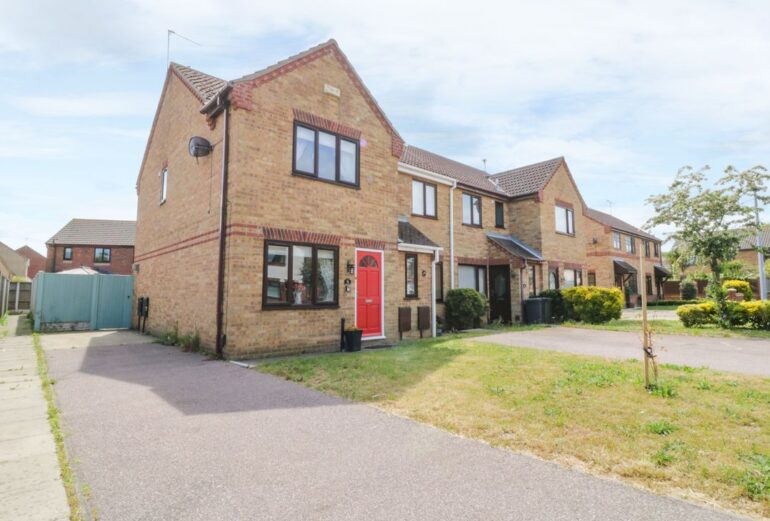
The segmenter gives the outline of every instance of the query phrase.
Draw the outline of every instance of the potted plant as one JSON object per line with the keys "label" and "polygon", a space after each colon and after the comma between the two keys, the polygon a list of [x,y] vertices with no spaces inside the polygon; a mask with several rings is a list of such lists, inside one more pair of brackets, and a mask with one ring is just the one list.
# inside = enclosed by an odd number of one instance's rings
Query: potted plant
{"label": "potted plant", "polygon": [[354,326],[347,326],[344,331],[345,347],[345,351],[352,352],[361,350],[362,330]]}

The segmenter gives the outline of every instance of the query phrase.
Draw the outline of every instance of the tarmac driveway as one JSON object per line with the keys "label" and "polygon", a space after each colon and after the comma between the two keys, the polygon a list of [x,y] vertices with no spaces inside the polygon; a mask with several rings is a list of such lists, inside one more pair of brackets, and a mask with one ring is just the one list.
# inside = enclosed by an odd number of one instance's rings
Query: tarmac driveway
{"label": "tarmac driveway", "polygon": [[450,520],[458,519],[562,520],[617,519],[716,520],[739,519],[728,514],[644,492],[610,480],[601,479],[459,437],[366,406],[336,399],[275,377],[154,344],[51,349],[47,353],[71,453],[79,479],[89,487],[91,500],[100,520],[327,520]]}
{"label": "tarmac driveway", "polygon": [[[653,340],[654,350],[658,356],[658,363],[667,363],[697,367],[707,367],[718,370],[744,373],[770,377],[770,340],[743,338],[729,338],[677,335],[654,335]],[[577,354],[603,356],[613,358],[628,358],[641,359],[641,333],[596,330],[567,327],[551,327],[542,329],[504,333],[481,337],[476,340],[505,345],[566,352]]]}

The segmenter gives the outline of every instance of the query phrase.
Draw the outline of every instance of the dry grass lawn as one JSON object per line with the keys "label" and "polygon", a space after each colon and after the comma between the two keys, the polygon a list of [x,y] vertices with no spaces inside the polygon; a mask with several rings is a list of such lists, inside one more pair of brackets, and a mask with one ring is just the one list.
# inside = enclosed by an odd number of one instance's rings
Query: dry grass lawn
{"label": "dry grass lawn", "polygon": [[266,361],[257,368],[336,396],[366,402],[386,410],[469,437],[485,440],[493,445],[526,452],[599,474],[614,476],[664,494],[699,500],[753,515],[770,516],[770,379],[675,366],[662,366],[660,387],[652,394],[643,389],[641,361],[619,361],[487,344],[452,335],[438,339],[408,343],[392,349]]}

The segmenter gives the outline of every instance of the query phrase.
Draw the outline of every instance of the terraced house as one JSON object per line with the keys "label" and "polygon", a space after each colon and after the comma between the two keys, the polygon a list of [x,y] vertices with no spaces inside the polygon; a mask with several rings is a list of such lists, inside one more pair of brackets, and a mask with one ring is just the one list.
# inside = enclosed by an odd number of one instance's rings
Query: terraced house
{"label": "terraced house", "polygon": [[228,82],[175,63],[169,68],[137,182],[138,203],[135,258],[136,296],[151,299],[147,326],[153,331],[198,332],[204,344],[232,357],[323,350],[338,345],[342,323],[359,326],[368,342],[388,341],[435,332],[436,316],[441,316],[443,296],[453,287],[474,287],[491,298],[490,320],[521,321],[522,299],[545,288],[584,284],[599,274],[598,257],[588,256],[598,230],[563,157],[493,175],[405,143],[333,39],[260,71]]}

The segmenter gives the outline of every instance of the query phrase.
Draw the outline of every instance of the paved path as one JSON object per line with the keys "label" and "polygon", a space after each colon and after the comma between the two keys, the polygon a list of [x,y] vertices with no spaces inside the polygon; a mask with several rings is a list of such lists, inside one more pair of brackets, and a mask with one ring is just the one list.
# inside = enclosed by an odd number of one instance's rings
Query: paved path
{"label": "paved path", "polygon": [[446,433],[366,406],[336,399],[292,383],[229,363],[205,360],[202,356],[182,353],[174,348],[148,344],[51,350],[48,354],[66,427],[72,434],[66,442],[80,462],[76,468],[82,480],[90,486],[94,505],[102,520],[406,520],[648,520],[652,519],[713,521],[739,518],[657,495]]}
{"label": "paved path", "polygon": [[[653,340],[659,363],[667,363],[697,367],[708,367],[719,370],[766,376],[770,377],[770,340],[676,335],[656,335]],[[504,333],[477,338],[479,341],[499,343],[505,345],[615,358],[630,358],[641,359],[641,333],[596,330],[567,327],[552,327],[536,330]]]}
{"label": "paved path", "polygon": [[47,418],[47,405],[37,372],[36,358],[26,319],[19,316],[9,316],[8,335],[0,339],[0,520],[7,521],[68,520],[70,512],[61,478],[55,445]]}

